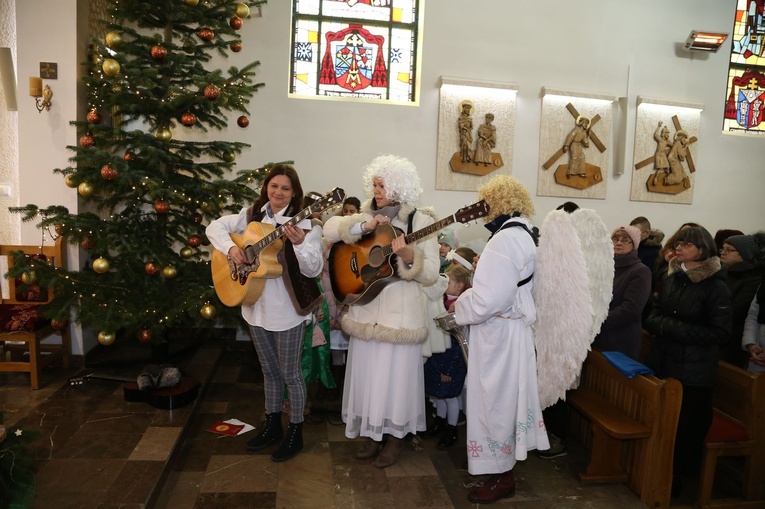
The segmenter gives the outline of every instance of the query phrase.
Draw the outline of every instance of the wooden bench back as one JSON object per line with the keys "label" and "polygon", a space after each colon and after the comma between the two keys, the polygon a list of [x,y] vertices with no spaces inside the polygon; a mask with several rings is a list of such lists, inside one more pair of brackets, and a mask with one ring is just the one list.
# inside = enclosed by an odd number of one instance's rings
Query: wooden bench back
{"label": "wooden bench back", "polygon": [[[0,245],[0,256],[6,256],[9,269],[13,267],[13,253],[21,251],[29,255],[43,254],[47,257],[47,261],[57,267],[66,267],[66,252],[65,245],[62,241],[62,237],[59,237],[55,242],[47,244],[43,246],[21,245]],[[9,293],[8,297],[2,299],[2,304],[8,304],[41,305],[51,301],[53,297],[52,289],[47,291],[47,299],[43,301],[27,301],[17,300],[16,283],[15,277],[6,280],[9,286]],[[5,274],[0,274],[1,277],[5,278]]]}
{"label": "wooden bench back", "polygon": [[718,375],[713,394],[714,407],[721,412],[741,423],[747,431],[752,439],[765,439],[765,378],[761,374],[749,372],[721,360],[718,369]]}
{"label": "wooden bench back", "polygon": [[[628,476],[627,485],[650,507],[667,507],[669,503],[673,450],[682,396],[682,385],[675,379],[662,380],[650,375],[637,375],[630,379],[624,375],[599,352],[591,351],[583,366],[580,385],[598,394],[619,410],[652,430],[651,436],[647,439],[626,441],[623,447],[623,464]],[[589,423],[574,413],[572,417],[572,427],[575,437],[589,446]]]}

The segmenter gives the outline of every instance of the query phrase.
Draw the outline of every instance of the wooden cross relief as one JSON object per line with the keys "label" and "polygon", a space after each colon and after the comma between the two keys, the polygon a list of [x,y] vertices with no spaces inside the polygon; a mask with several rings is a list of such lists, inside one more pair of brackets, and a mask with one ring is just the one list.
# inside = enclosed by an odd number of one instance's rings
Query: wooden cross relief
{"label": "wooden cross relief", "polygon": [[[555,172],[555,177],[556,183],[570,187],[581,189],[585,189],[602,181],[602,176],[601,169],[597,166],[585,162],[586,171],[584,175],[572,177],[567,175],[569,164],[563,164],[559,165]],[[587,130],[587,137],[598,149],[601,153],[605,152],[606,148],[599,138],[592,130],[593,126],[598,123],[601,118],[597,113],[590,121]],[[542,166],[544,170],[549,170],[566,151],[563,144],[560,149],[553,154]],[[581,116],[572,103],[567,103],[566,108],[576,121]]]}

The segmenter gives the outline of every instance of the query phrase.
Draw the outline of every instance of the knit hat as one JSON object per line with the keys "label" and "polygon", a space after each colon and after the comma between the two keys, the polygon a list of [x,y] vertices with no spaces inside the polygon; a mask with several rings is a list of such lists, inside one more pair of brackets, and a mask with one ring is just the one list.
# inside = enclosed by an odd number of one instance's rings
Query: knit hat
{"label": "knit hat", "polygon": [[448,229],[442,231],[438,234],[437,239],[439,244],[445,244],[449,245],[451,249],[455,249],[457,246],[457,244],[454,231]]}
{"label": "knit hat", "polygon": [[637,249],[640,243],[641,237],[641,232],[637,227],[628,225],[618,227],[612,232],[612,236],[618,233],[625,233],[629,236],[633,243],[633,250]]}
{"label": "knit hat", "polygon": [[725,239],[724,242],[729,244],[736,248],[743,260],[751,260],[756,258],[758,253],[759,248],[754,238],[750,235],[734,235]]}

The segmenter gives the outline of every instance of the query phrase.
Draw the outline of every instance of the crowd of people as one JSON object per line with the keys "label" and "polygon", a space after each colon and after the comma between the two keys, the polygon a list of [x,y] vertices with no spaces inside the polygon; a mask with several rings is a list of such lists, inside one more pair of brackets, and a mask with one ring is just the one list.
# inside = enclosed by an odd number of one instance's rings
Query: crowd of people
{"label": "crowd of people", "polygon": [[[535,210],[528,190],[512,176],[495,176],[478,191],[491,208],[485,224],[491,236],[480,254],[458,242],[455,231],[447,229],[410,244],[404,235],[426,229],[438,220],[434,210],[418,203],[422,190],[415,166],[405,158],[390,155],[376,157],[363,172],[363,187],[369,199],[346,198],[341,212],[322,223],[318,215],[290,225],[289,220],[312,203],[314,192],[304,195],[297,172],[291,165],[275,165],[264,180],[258,201],[238,214],[220,217],[206,228],[211,244],[237,265],[252,263],[229,234],[243,232],[252,221],[284,229],[280,276],[266,279],[262,294],[254,304],[241,306],[264,375],[265,421],[246,448],[255,452],[277,443],[271,459],[285,462],[303,449],[302,424],[309,407],[306,386],[316,381],[342,395],[341,414],[347,438],[360,439],[356,457],[383,469],[397,462],[407,435],[438,437],[438,449],[448,449],[458,442],[458,420],[465,416],[467,469],[472,475],[491,474],[491,478],[468,494],[470,502],[490,503],[515,494],[514,466],[534,449],[544,459],[565,454],[565,432],[558,416],[566,408],[560,401],[543,412],[538,386],[534,328],[537,315],[533,288],[539,231],[530,223]],[[681,489],[683,478],[699,471],[704,438],[712,421],[712,392],[720,359],[753,371],[765,371],[765,290],[762,286],[765,233],[746,235],[737,230],[721,230],[713,237],[702,225],[686,223],[666,241],[644,216],[612,230],[613,262],[612,296],[605,319],[593,333],[591,348],[618,352],[644,363],[660,377],[676,377],[684,387],[675,451],[673,494]],[[390,238],[383,266],[359,268],[377,286],[362,298],[340,300],[331,292],[338,276],[330,270],[331,250],[337,244],[358,246]],[[470,327],[469,355],[463,352],[454,334],[434,328],[433,318],[447,312],[458,327]],[[572,214],[579,206],[568,201],[558,208]],[[653,336],[647,354],[643,340],[644,329]],[[289,413],[285,432],[281,413]]]}

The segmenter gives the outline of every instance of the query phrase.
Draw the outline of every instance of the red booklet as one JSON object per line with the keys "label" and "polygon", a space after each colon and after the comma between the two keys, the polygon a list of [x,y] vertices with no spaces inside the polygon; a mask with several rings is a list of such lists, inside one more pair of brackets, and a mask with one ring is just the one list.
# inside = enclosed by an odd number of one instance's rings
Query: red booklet
{"label": "red booklet", "polygon": [[219,421],[209,428],[208,431],[224,435],[234,436],[238,435],[240,431],[244,428],[244,425],[234,424],[223,421]]}

